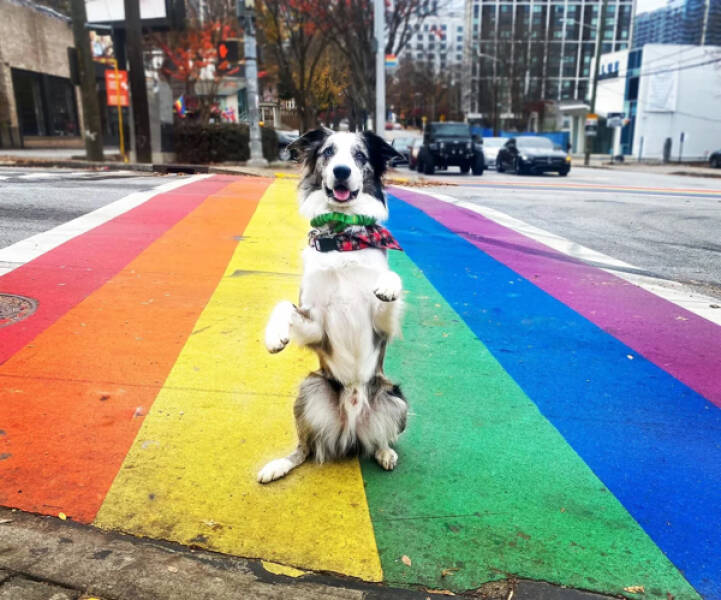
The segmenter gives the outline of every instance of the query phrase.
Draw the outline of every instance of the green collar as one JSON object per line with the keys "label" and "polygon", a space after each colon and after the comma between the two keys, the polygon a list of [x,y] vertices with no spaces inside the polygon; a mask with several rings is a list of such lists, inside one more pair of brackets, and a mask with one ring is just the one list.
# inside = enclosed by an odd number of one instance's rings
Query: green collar
{"label": "green collar", "polygon": [[349,226],[358,225],[366,226],[375,225],[376,221],[374,217],[363,215],[348,214],[335,212],[321,214],[315,217],[310,222],[312,227],[318,227],[329,224],[331,229],[335,232],[340,232]]}

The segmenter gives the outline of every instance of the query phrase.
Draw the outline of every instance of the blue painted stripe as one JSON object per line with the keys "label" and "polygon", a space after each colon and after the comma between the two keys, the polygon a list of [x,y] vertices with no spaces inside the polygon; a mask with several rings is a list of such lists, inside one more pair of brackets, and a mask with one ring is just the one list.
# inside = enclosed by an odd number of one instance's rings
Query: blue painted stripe
{"label": "blue painted stripe", "polygon": [[419,210],[391,196],[391,230],[418,267],[544,414],[697,590],[708,599],[721,600],[721,410],[597,326],[455,234]]}

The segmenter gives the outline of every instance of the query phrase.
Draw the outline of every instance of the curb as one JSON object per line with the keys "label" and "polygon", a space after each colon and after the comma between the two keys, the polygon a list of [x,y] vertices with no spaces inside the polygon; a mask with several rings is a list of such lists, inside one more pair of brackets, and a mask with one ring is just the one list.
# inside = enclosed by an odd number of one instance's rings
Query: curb
{"label": "curb", "polygon": [[[0,530],[3,541],[0,556],[0,596],[40,588],[55,593],[42,596],[72,600],[92,596],[100,600],[228,600],[241,597],[249,598],[313,600],[320,597],[329,600],[427,600],[445,598],[455,595],[446,590],[403,589],[330,574],[305,572],[261,560],[235,557],[167,542],[147,539],[101,530],[91,526],[0,507]],[[484,584],[480,588],[456,595],[461,598],[480,598],[486,600],[591,600],[610,600],[610,596],[510,577],[506,580]]]}

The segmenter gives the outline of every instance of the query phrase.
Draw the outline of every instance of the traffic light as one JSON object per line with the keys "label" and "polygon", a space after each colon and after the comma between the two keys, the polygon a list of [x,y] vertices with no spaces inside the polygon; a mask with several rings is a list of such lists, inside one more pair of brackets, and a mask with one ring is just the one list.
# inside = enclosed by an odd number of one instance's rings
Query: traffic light
{"label": "traffic light", "polygon": [[229,63],[230,65],[234,65],[243,59],[242,53],[242,49],[240,40],[224,40],[218,44],[217,48],[218,64],[225,62]]}

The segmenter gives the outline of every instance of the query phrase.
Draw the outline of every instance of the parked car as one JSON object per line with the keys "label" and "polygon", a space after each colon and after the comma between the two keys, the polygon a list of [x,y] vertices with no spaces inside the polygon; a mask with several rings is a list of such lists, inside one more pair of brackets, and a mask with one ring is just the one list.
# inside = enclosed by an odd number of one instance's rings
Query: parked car
{"label": "parked car", "polygon": [[525,136],[518,136],[507,140],[503,147],[499,150],[496,161],[496,168],[499,173],[508,170],[513,171],[517,174],[530,173],[540,173],[548,171],[556,171],[561,176],[566,176],[571,169],[571,159],[569,155],[558,147],[554,147],[552,141],[545,137]]}
{"label": "parked car", "polygon": [[417,168],[417,164],[419,153],[423,143],[423,138],[419,137],[415,138],[412,144],[409,149],[408,163],[409,169],[414,170]]}
{"label": "parked car", "polygon": [[278,142],[278,155],[280,160],[287,161],[292,159],[291,152],[287,148],[288,145],[298,138],[298,133],[290,131],[275,130]]}
{"label": "parked car", "polygon": [[508,138],[500,137],[484,137],[483,140],[482,151],[483,151],[486,168],[495,168],[497,155],[501,147],[504,145]]}
{"label": "parked car", "polygon": [[485,166],[482,148],[482,141],[474,141],[469,125],[461,122],[432,122],[426,125],[423,138],[423,144],[419,152],[417,165],[418,171],[429,175],[434,173],[436,169],[446,169],[450,166],[458,166],[464,175],[471,169],[474,175],[482,175]]}
{"label": "parked car", "polygon": [[402,157],[394,157],[390,162],[390,166],[396,166],[400,164],[408,164],[409,160],[410,147],[416,138],[412,137],[400,137],[392,140],[391,145]]}
{"label": "parked car", "polygon": [[709,158],[709,163],[712,168],[721,168],[721,149],[712,153]]}

